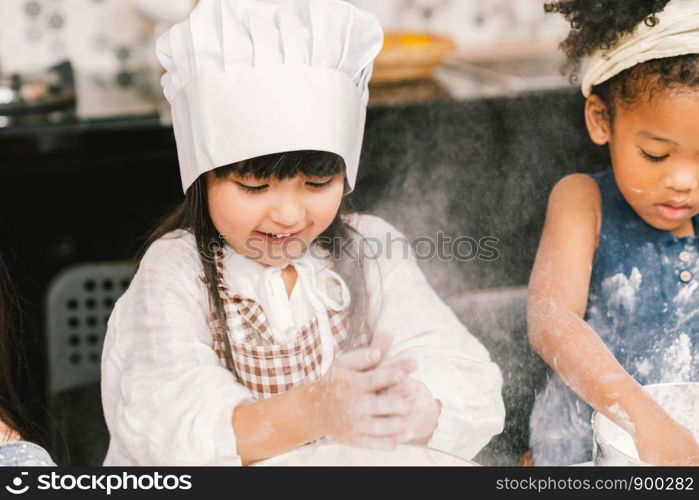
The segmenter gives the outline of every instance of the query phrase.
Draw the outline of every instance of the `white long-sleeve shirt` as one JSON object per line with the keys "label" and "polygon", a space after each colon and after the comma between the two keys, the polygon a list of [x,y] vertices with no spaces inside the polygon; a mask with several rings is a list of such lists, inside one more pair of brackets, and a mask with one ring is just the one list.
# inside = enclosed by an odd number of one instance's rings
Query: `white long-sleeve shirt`
{"label": "white long-sleeve shirt", "polygon": [[[146,253],[128,290],[117,302],[108,324],[102,359],[102,401],[111,438],[105,465],[240,465],[232,423],[233,411],[239,404],[254,400],[250,392],[222,365],[215,352],[212,333],[206,320],[210,312],[208,292],[200,278],[203,271],[193,234],[179,230],[155,242]],[[428,446],[470,459],[503,428],[505,412],[501,394],[502,376],[481,343],[471,335],[428,284],[401,234],[382,219],[367,215],[352,215],[346,220],[381,253],[372,259],[373,251],[367,251],[366,277],[368,294],[368,313],[373,332],[390,332],[394,338],[389,357],[417,359],[420,368],[412,376],[423,383],[443,405],[437,427]],[[324,276],[317,276],[312,280],[299,279],[288,297],[281,276],[281,267],[276,269],[248,260],[228,247],[224,279],[230,290],[258,301],[266,312],[274,335],[288,335],[318,314],[312,297],[325,296],[326,290],[302,290],[311,286],[323,287]],[[301,259],[310,259],[303,265],[325,269],[320,256],[309,253]],[[318,321],[323,344],[333,342],[326,322]]]}

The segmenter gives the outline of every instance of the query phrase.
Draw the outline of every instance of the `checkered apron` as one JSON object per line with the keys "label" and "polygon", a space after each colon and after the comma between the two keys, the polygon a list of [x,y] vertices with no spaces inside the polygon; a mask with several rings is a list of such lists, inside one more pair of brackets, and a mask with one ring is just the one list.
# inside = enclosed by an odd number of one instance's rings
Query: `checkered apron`
{"label": "checkered apron", "polygon": [[[231,370],[239,382],[249,389],[257,400],[262,400],[316,380],[321,376],[322,346],[318,318],[314,319],[300,329],[295,342],[288,344],[277,344],[271,334],[269,323],[261,306],[257,301],[232,293],[223,280],[224,268],[222,251],[218,251],[216,260],[218,293],[224,305],[228,330],[232,368],[226,360],[226,344],[213,307],[208,320],[214,335],[214,348],[223,366]],[[334,354],[342,352],[350,346],[349,322],[345,311],[327,310],[328,320],[334,343]],[[363,333],[356,341],[356,347],[368,346],[371,339]]]}

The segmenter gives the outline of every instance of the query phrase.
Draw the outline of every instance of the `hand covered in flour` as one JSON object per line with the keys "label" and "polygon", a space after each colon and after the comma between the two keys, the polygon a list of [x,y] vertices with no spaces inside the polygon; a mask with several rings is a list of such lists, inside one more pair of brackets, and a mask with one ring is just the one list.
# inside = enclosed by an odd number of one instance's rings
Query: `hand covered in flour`
{"label": "hand covered in flour", "polygon": [[411,403],[410,409],[407,418],[411,438],[406,441],[421,445],[426,445],[431,438],[437,426],[439,416],[441,412],[441,402],[433,397],[430,391],[422,382],[409,378],[406,381],[387,391],[390,394],[403,394],[407,396]]}
{"label": "hand covered in flour", "polygon": [[637,430],[635,440],[640,459],[648,464],[671,466],[699,466],[699,445],[691,432],[685,427],[681,425],[664,412],[659,415],[654,415],[636,423]]}
{"label": "hand covered in flour", "polygon": [[392,390],[406,381],[409,374],[416,369],[416,363],[412,360],[387,361],[385,357],[392,340],[389,335],[377,335],[369,348],[364,348],[345,353],[337,358],[327,373],[315,383],[314,391],[321,416],[321,424],[325,430],[324,434],[339,443],[374,449],[394,449],[398,443],[412,440],[409,418],[412,402],[409,392]]}

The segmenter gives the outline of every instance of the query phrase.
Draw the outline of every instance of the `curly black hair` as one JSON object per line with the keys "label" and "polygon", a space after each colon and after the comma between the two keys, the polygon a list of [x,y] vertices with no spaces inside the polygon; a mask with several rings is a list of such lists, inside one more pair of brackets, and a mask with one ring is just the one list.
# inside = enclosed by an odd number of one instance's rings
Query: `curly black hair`
{"label": "curly black hair", "polygon": [[[632,32],[639,23],[643,22],[650,27],[657,25],[659,21],[655,14],[662,12],[670,0],[565,0],[546,3],[544,7],[547,13],[561,13],[570,23],[572,28],[567,38],[560,44],[567,57],[567,61],[563,69],[570,74],[572,83],[577,80],[580,64],[583,59],[596,51],[610,48],[623,36]],[[699,86],[699,54],[690,54],[681,56],[651,60],[628,69],[592,89],[606,104],[612,116],[616,102],[632,103],[640,94],[648,90],[663,89],[672,86]]]}

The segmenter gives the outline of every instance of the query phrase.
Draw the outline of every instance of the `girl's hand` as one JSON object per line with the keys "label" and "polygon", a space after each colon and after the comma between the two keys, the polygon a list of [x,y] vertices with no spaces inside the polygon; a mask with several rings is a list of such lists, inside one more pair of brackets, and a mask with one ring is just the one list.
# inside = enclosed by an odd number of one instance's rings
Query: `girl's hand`
{"label": "girl's hand", "polygon": [[410,410],[407,416],[409,428],[412,438],[406,441],[400,442],[411,442],[415,444],[426,445],[431,438],[437,426],[439,416],[441,412],[441,402],[433,397],[430,391],[422,382],[409,378],[403,383],[386,392],[393,394],[403,394],[410,398],[411,404]]}
{"label": "girl's hand", "polygon": [[339,443],[374,449],[394,449],[398,443],[413,439],[408,418],[411,408],[411,400],[408,394],[388,391],[406,380],[409,374],[417,368],[413,360],[382,363],[385,350],[380,347],[373,346],[369,348],[359,349],[339,356],[327,373],[315,383],[316,404],[321,415],[321,423],[327,436]]}
{"label": "girl's hand", "polygon": [[635,440],[640,459],[648,464],[671,466],[699,466],[699,445],[691,432],[685,427],[679,424],[663,411],[662,414],[637,422],[637,430]]}

